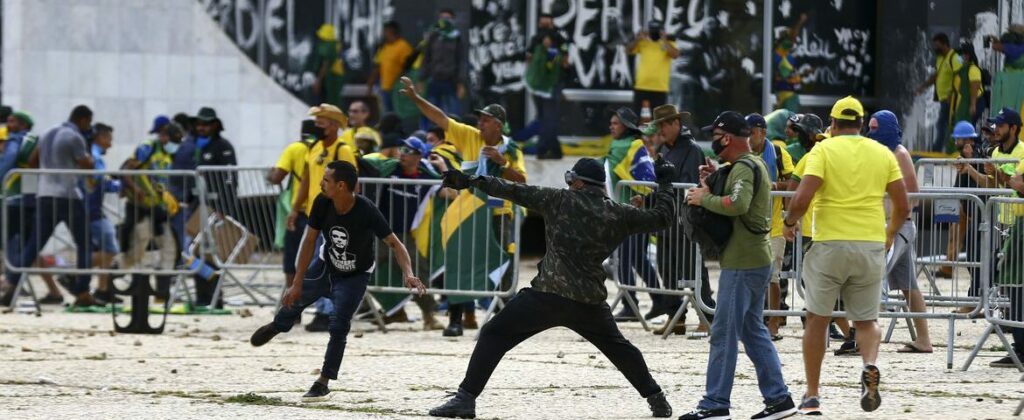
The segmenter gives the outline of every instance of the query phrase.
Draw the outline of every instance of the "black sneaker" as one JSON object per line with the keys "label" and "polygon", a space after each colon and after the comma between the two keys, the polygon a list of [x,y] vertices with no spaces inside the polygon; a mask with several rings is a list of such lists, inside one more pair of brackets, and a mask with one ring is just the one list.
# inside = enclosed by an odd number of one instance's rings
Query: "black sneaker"
{"label": "black sneaker", "polygon": [[644,319],[649,321],[664,315],[668,314],[668,309],[663,305],[655,305],[644,315]]}
{"label": "black sneaker", "polygon": [[59,295],[51,295],[47,294],[44,298],[38,300],[39,305],[63,305],[64,301],[63,296]]}
{"label": "black sneaker", "polygon": [[879,369],[873,365],[866,365],[862,371],[861,382],[862,389],[861,402],[861,407],[863,411],[870,412],[875,410],[881,405],[881,397],[879,393],[880,375]]}
{"label": "black sneaker", "polygon": [[783,401],[767,407],[761,412],[751,417],[751,419],[771,420],[782,419],[794,415],[798,411],[791,397],[787,397]]}
{"label": "black sneaker", "polygon": [[277,335],[279,332],[271,322],[263,326],[262,326],[253,333],[250,339],[251,346],[258,347],[264,345]]}
{"label": "black sneaker", "polygon": [[856,341],[844,341],[840,348],[834,351],[834,356],[852,356],[859,355],[859,349],[856,344]]}
{"label": "black sneaker", "polygon": [[441,334],[445,337],[458,337],[463,335],[463,326],[457,323],[453,323],[446,327]]}
{"label": "black sneaker", "polygon": [[329,399],[330,390],[327,386],[319,382],[314,382],[310,389],[307,393],[302,396],[302,401],[306,402],[310,402],[325,401]]}
{"label": "black sneaker", "polygon": [[660,392],[647,398],[647,401],[653,417],[662,418],[667,418],[672,416],[672,408],[666,398],[664,392]]}
{"label": "black sneaker", "polygon": [[821,416],[822,414],[820,406],[820,400],[818,396],[806,396],[806,394],[803,398],[798,410],[800,414],[804,415]]}
{"label": "black sneaker", "polygon": [[449,393],[452,398],[442,405],[431,409],[428,414],[435,417],[456,418],[471,419],[475,418],[475,398],[467,392],[460,389],[457,393]]}
{"label": "black sneaker", "polygon": [[683,415],[678,418],[680,420],[731,420],[729,409],[714,409],[712,410],[700,409],[695,410]]}
{"label": "black sneaker", "polygon": [[329,331],[329,315],[323,314],[316,314],[314,318],[310,323],[305,326],[305,330],[308,332],[325,332]]}
{"label": "black sneaker", "polygon": [[634,322],[639,321],[639,318],[635,312],[629,306],[624,304],[624,305],[614,316],[614,320],[617,322]]}
{"label": "black sneaker", "polygon": [[831,339],[836,340],[844,340],[845,336],[840,332],[834,322],[829,325],[829,335]]}
{"label": "black sneaker", "polygon": [[[1017,366],[1009,355],[1001,358],[994,361],[990,362],[989,366],[999,368],[1016,368]],[[1024,355],[1018,355],[1018,358],[1024,360]]]}

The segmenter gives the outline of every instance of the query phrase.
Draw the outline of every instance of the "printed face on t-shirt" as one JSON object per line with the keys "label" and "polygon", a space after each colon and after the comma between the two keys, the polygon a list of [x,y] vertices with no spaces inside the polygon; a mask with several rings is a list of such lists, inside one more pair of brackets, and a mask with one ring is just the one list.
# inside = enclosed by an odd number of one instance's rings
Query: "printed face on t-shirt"
{"label": "printed face on t-shirt", "polygon": [[356,258],[354,254],[347,252],[349,241],[349,235],[346,229],[341,226],[333,226],[329,232],[329,237],[331,242],[330,255],[330,260],[336,269],[342,272],[350,272],[355,271]]}

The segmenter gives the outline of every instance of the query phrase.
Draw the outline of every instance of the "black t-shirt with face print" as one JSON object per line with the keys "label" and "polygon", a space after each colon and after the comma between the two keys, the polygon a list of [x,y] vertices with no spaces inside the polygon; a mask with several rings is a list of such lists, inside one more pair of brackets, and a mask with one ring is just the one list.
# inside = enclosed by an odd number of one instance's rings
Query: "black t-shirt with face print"
{"label": "black t-shirt with face print", "polygon": [[323,246],[319,251],[319,256],[333,272],[344,276],[368,272],[372,272],[375,263],[374,246],[375,238],[382,239],[392,234],[392,230],[379,210],[366,198],[360,195],[356,197],[356,202],[347,214],[338,214],[331,199],[321,194],[315,199],[308,223],[309,227],[319,230],[324,240]]}

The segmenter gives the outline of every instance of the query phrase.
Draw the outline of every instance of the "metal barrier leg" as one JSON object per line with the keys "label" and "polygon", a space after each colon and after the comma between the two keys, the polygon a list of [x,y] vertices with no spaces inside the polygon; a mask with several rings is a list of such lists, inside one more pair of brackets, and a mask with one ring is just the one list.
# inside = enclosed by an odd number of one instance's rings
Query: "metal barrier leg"
{"label": "metal barrier leg", "polygon": [[623,294],[627,292],[622,289],[619,289],[619,290],[612,302],[609,306],[611,311],[614,313],[616,308],[617,308],[617,305],[621,303]]}
{"label": "metal barrier leg", "polygon": [[974,359],[980,352],[982,348],[987,341],[989,337],[994,331],[998,331],[998,328],[993,324],[989,324],[970,353],[965,361],[965,364],[961,367],[961,371],[967,371]]}
{"label": "metal barrier leg", "polygon": [[948,321],[947,351],[946,359],[947,365],[947,369],[953,369],[953,354],[954,350],[955,328],[955,318],[949,318]]}
{"label": "metal barrier leg", "polygon": [[997,334],[1002,342],[1003,342],[1004,348],[1008,349],[1009,356],[1014,363],[1018,370],[1024,372],[1024,366],[1021,361],[1013,347],[1006,337],[1001,328],[996,328]]}
{"label": "metal barrier leg", "polygon": [[370,292],[366,292],[363,299],[367,303],[370,308],[370,312],[374,318],[375,322],[378,326],[378,329],[383,333],[387,333],[386,324],[382,315],[382,310],[376,301],[372,297]]}
{"label": "metal barrier leg", "polygon": [[667,339],[672,333],[675,325],[677,324],[690,303],[691,296],[687,295],[683,297],[680,306],[665,326],[665,330],[662,334],[662,339]]}
{"label": "metal barrier leg", "polygon": [[[24,283],[24,286],[28,292],[33,302],[35,309],[35,313],[38,317],[42,314],[40,305],[37,297],[34,290],[34,287],[31,282],[28,275],[23,275],[20,281]],[[11,300],[13,304],[16,298]]]}
{"label": "metal barrier leg", "polygon": [[890,318],[888,326],[886,330],[886,333],[882,341],[882,342],[887,344],[891,342],[891,337],[894,332],[896,324],[898,323],[898,319],[894,318]]}
{"label": "metal barrier leg", "polygon": [[1016,409],[1013,415],[1016,416],[1020,416],[1020,415],[1024,409],[1024,399],[1023,397],[1020,403]]}
{"label": "metal barrier leg", "polygon": [[628,293],[622,294],[622,299],[627,303],[637,316],[645,331],[650,331],[650,328],[639,309],[637,302],[628,294]]}
{"label": "metal barrier leg", "polygon": [[[696,302],[697,297],[695,294],[691,299],[691,304],[692,304],[697,315],[700,323],[708,326],[708,337],[710,334],[711,322],[707,318],[705,312],[700,309]],[[699,337],[698,335],[693,337]]]}

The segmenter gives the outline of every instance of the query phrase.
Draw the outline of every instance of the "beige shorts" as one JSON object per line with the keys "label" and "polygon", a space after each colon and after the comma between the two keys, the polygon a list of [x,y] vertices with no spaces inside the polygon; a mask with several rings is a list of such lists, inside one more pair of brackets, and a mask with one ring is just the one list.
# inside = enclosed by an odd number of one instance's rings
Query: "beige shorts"
{"label": "beige shorts", "polygon": [[780,281],[779,275],[783,264],[784,255],[787,241],[783,236],[770,238],[770,246],[772,254],[772,270],[770,279],[771,283],[779,283]]}
{"label": "beige shorts", "polygon": [[884,244],[880,242],[854,241],[833,241],[819,242],[815,241],[811,246],[804,259],[802,276],[804,281],[806,309],[815,315],[828,316],[836,305],[837,299],[841,297],[848,319],[852,321],[865,321],[877,319],[881,298],[882,280],[885,268],[885,255]]}

